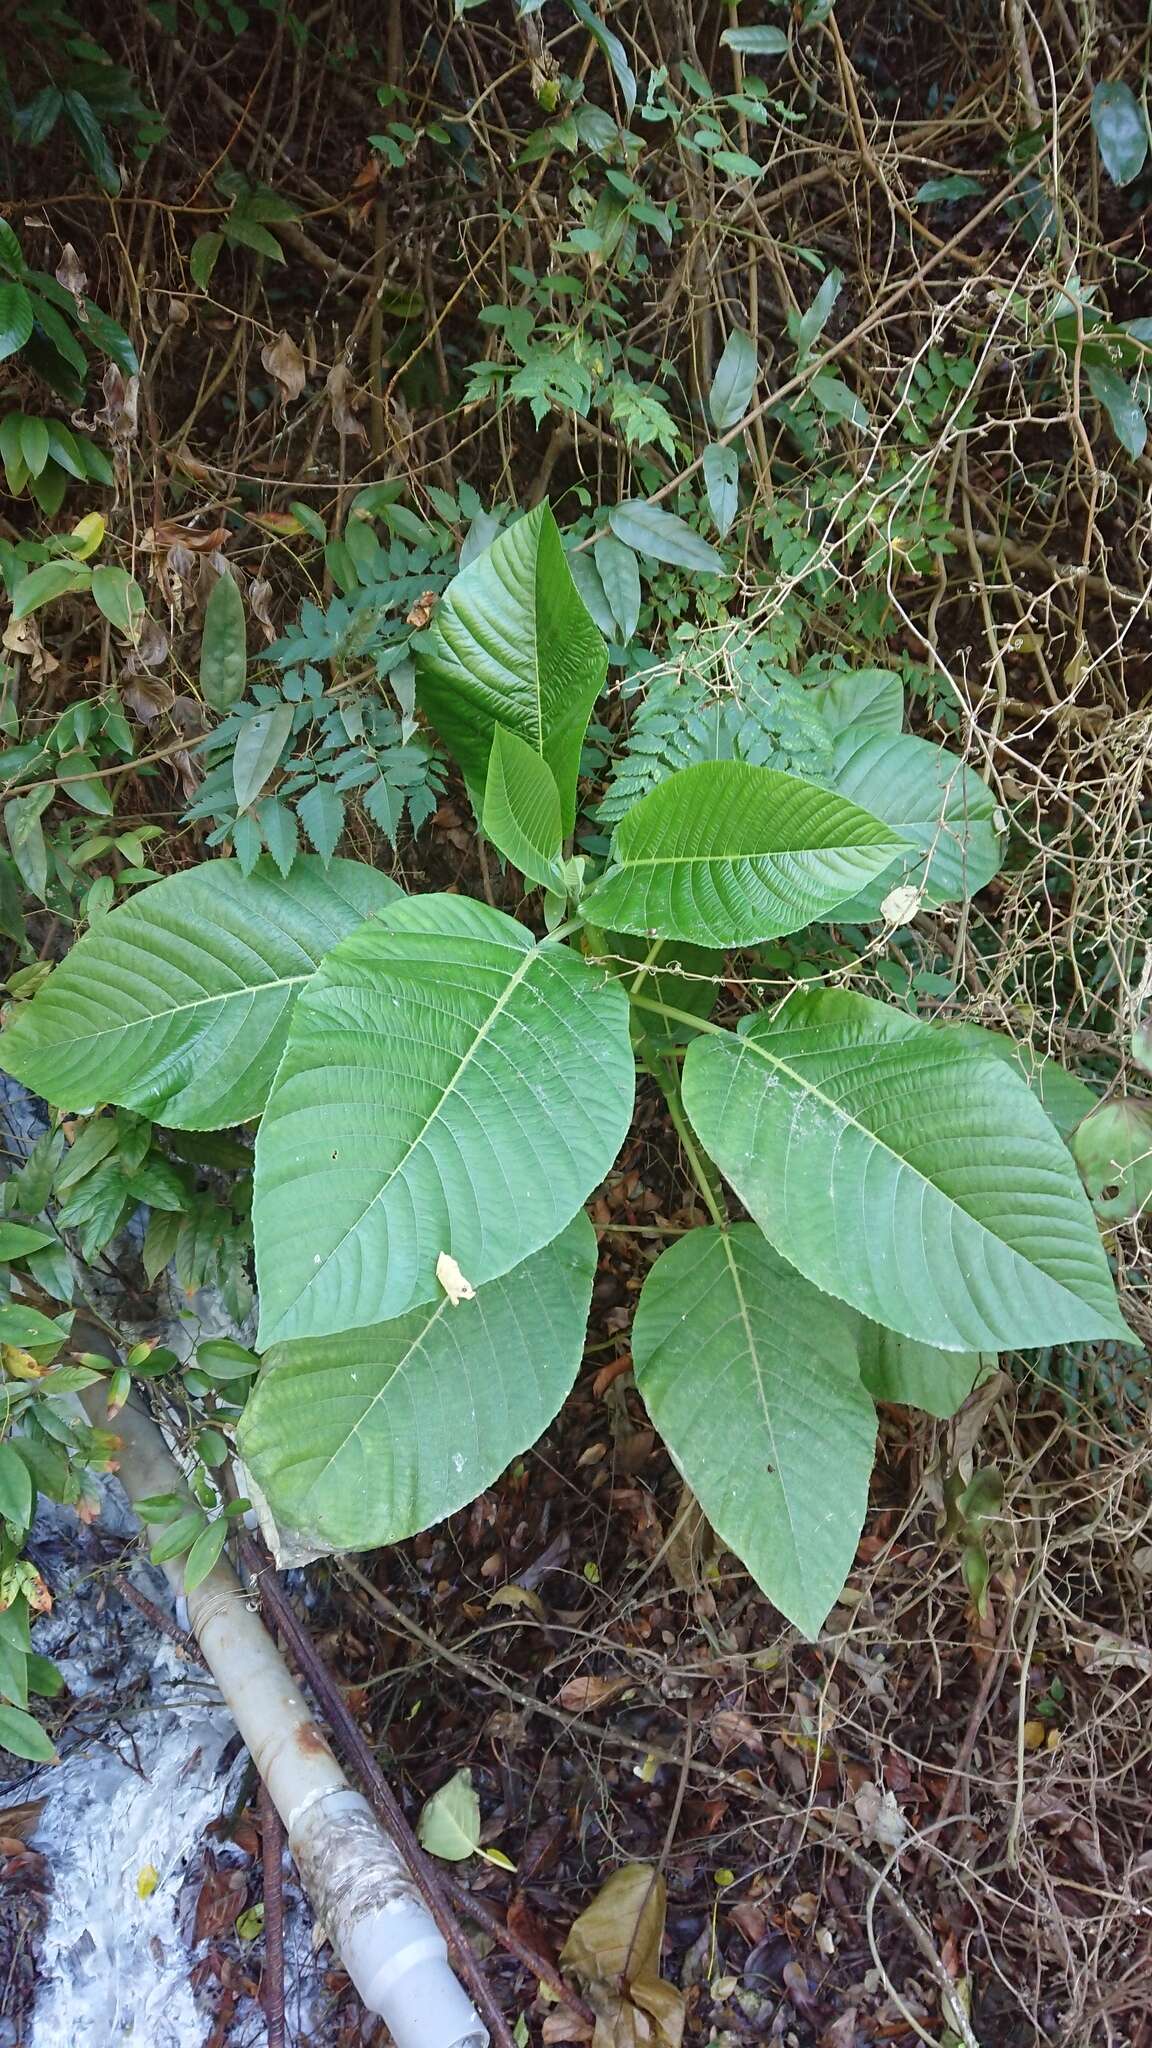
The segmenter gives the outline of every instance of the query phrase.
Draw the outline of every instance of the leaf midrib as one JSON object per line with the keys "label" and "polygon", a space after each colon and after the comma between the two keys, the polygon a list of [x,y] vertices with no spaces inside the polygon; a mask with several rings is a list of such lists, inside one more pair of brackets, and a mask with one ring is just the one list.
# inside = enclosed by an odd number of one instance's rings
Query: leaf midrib
{"label": "leaf midrib", "polygon": [[122,1021],[93,1032],[70,1035],[66,1042],[68,1049],[91,1046],[106,1037],[123,1036],[130,1032],[147,1028],[207,1006],[232,1002],[280,988],[294,986],[311,980],[316,971],[315,966],[306,972],[262,982],[244,984],[236,988],[197,998],[185,1003],[172,1005],[162,1010],[150,1011],[138,1018]]}

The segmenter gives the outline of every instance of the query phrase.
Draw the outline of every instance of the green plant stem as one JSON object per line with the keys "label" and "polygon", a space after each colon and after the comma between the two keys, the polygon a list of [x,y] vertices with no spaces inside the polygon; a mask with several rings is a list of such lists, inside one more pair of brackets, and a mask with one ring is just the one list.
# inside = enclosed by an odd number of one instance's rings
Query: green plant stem
{"label": "green plant stem", "polygon": [[684,1112],[680,1094],[679,1076],[672,1061],[645,1041],[640,1049],[643,1063],[661,1087],[673,1125],[692,1174],[713,1223],[722,1231],[727,1229],[728,1220],[724,1210],[722,1196],[709,1170],[710,1163],[700,1150]]}

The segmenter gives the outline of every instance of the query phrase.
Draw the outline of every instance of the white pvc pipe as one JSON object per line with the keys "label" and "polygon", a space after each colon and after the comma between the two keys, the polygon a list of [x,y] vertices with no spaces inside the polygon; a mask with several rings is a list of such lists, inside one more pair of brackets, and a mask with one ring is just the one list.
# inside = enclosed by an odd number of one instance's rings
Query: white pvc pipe
{"label": "white pvc pipe", "polygon": [[[289,1845],[316,1915],[368,2010],[384,2019],[398,2048],[488,2048],[489,2035],[448,1963],[446,1946],[399,1852],[362,1796],[350,1786],[245,1590],[223,1558],[204,1581],[185,1594],[181,1560],[163,1566],[176,1595],[185,1597],[192,1631],[286,1829]],[[81,1397],[95,1427],[112,1430],[121,1439],[117,1475],[131,1501],[187,1489],[160,1430],[133,1399],[109,1423],[104,1386],[94,1385]]]}

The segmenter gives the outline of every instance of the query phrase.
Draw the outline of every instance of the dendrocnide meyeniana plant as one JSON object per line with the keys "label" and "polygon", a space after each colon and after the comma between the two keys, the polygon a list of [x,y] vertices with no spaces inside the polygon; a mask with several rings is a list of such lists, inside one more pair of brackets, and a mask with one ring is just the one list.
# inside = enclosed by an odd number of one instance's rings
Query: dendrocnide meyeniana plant
{"label": "dendrocnide meyeniana plant", "polygon": [[[461,767],[485,835],[545,896],[547,937],[486,904],[446,893],[413,897],[358,862],[301,859],[288,874],[215,860],[143,890],[84,937],[0,1039],[2,1064],[62,1109],[111,1102],[181,1129],[208,1130],[259,1118],[253,1207],[263,1369],[238,1431],[245,1462],[282,1528],[319,1549],[363,1548],[400,1539],[465,1504],[550,1423],[578,1371],[595,1266],[595,1233],[582,1208],[611,1168],[631,1121],[637,1061],[658,1079],[712,1223],[675,1239],[648,1272],[632,1329],[636,1380],[654,1422],[717,1531],[789,1618],[815,1632],[847,1576],[866,1508],[879,1396],[951,1412],[991,1351],[1126,1334],[1095,1222],[1066,1146],[1002,1038],[927,1024],[860,994],[805,987],[731,1031],[710,1015],[727,956],[825,920],[875,918],[896,888],[931,905],[980,887],[1000,862],[989,792],[959,761],[899,731],[901,707],[872,675],[853,711],[849,678],[827,692],[835,771],[830,787],[740,760],[703,760],[665,777],[619,819],[603,873],[571,854],[581,743],[604,676],[605,648],[574,584],[547,505],[515,523],[449,585],[419,654],[418,702]],[[751,1220],[728,1220],[721,1175]]]}

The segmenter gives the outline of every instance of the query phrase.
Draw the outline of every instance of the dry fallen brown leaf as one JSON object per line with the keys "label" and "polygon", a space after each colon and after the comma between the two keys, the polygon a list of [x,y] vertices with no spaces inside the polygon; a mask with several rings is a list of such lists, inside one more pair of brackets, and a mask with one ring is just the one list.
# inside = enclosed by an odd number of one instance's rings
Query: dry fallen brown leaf
{"label": "dry fallen brown leaf", "polygon": [[557,1693],[557,1703],[572,1713],[582,1713],[593,1711],[632,1687],[634,1681],[626,1676],[610,1678],[593,1675],[581,1675],[568,1680]]}
{"label": "dry fallen brown leaf", "polygon": [[560,1957],[560,1967],[583,1978],[596,2019],[592,2048],[681,2048],[685,2019],[684,1995],[659,1975],[666,1909],[667,1891],[660,1873],[649,1865],[628,1865],[610,1875],[595,1899],[573,1925]]}

